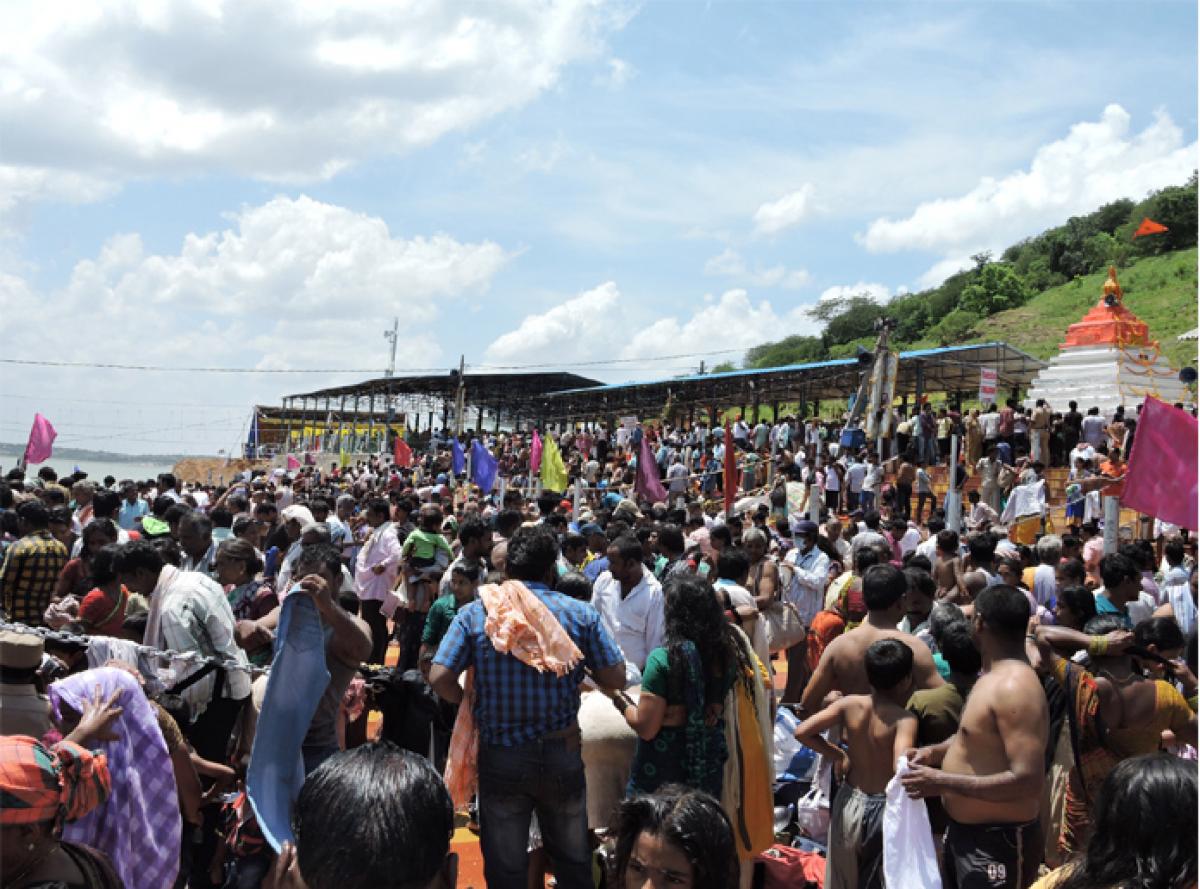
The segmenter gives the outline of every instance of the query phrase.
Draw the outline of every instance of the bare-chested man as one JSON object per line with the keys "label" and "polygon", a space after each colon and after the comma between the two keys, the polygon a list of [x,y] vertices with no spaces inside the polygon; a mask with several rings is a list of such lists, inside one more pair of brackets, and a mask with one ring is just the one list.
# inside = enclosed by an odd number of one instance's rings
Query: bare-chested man
{"label": "bare-chested man", "polygon": [[822,654],[815,671],[802,696],[801,709],[804,714],[813,714],[820,710],[827,695],[834,691],[847,695],[862,695],[872,693],[865,666],[865,652],[871,644],[882,639],[897,639],[909,647],[914,655],[913,671],[914,689],[934,688],[944,684],[934,664],[929,647],[915,637],[895,629],[905,615],[905,598],[908,586],[905,576],[899,569],[889,564],[880,564],[868,568],[862,577],[862,592],[868,612],[866,620],[860,625],[831,642]]}
{"label": "bare-chested man", "polygon": [[1040,859],[1037,822],[1044,780],[1044,758],[1048,733],[1048,711],[1043,687],[1026,656],[1025,637],[1029,619],[1029,603],[1022,591],[998,584],[982,590],[975,601],[972,629],[982,656],[984,672],[968,696],[957,733],[942,744],[911,753],[912,770],[901,779],[912,797],[941,796],[949,819],[944,848],[946,889],[1021,889],[1033,882]]}

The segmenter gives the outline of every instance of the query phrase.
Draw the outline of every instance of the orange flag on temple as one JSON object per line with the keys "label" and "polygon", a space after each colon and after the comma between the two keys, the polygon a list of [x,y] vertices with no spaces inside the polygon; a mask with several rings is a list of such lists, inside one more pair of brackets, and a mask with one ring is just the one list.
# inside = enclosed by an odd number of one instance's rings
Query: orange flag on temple
{"label": "orange flag on temple", "polygon": [[1165,226],[1147,217],[1146,216],[1133,235],[1134,239],[1143,236],[1166,232],[1170,230]]}

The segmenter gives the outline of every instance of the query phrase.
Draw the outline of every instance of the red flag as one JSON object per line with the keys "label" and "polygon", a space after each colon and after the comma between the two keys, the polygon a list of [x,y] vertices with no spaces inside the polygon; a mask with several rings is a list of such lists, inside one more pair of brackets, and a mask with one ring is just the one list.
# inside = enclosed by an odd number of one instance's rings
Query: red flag
{"label": "red flag", "polygon": [[1170,230],[1165,226],[1147,217],[1145,217],[1133,235],[1134,239],[1143,236],[1166,232]]}
{"label": "red flag", "polygon": [[52,444],[58,435],[51,422],[38,412],[35,416],[23,458],[25,464],[35,464],[44,462],[52,456]]}
{"label": "red flag", "polygon": [[1193,531],[1198,530],[1198,478],[1196,456],[1198,440],[1198,421],[1187,412],[1168,405],[1152,397],[1147,397],[1138,419],[1135,442],[1127,468],[1121,505]]}
{"label": "red flag", "polygon": [[393,458],[394,456],[394,464],[399,467],[407,468],[411,466],[413,455],[411,449],[404,440],[402,436],[397,436],[394,447]]}
{"label": "red flag", "polygon": [[536,428],[532,432],[530,452],[530,476],[538,475],[541,470],[543,447],[543,443]]}
{"label": "red flag", "polygon": [[735,451],[731,429],[727,420],[724,431],[724,463],[723,486],[725,512],[727,516],[731,511],[736,495],[736,491],[738,484],[738,476]]}
{"label": "red flag", "polygon": [[300,460],[294,456],[289,454],[287,457],[287,468],[289,471],[299,469],[301,464]]}

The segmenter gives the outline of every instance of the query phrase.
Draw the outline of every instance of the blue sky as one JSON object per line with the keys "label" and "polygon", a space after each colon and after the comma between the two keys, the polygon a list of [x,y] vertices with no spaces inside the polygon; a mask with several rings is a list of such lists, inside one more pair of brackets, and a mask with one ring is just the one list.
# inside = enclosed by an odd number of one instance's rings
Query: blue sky
{"label": "blue sky", "polygon": [[[684,372],[700,359],[654,361],[678,353],[706,355],[710,365],[762,340],[815,329],[804,309],[837,293],[870,292],[879,298],[937,283],[979,249],[994,249],[1114,199],[1182,180],[1196,164],[1196,8],[1194,3],[710,3],[491,2],[410,8],[367,3],[196,3],[79,4],[75,18],[24,6],[0,46],[0,354],[22,358],[177,366],[382,368],[387,350],[380,332],[394,313],[402,318],[401,367],[506,364],[623,360],[595,373],[608,381]],[[5,367],[0,396],[0,441],[21,439],[36,408],[56,421],[64,443],[128,451],[212,451],[235,443],[251,403],[362,376],[215,376]]]}

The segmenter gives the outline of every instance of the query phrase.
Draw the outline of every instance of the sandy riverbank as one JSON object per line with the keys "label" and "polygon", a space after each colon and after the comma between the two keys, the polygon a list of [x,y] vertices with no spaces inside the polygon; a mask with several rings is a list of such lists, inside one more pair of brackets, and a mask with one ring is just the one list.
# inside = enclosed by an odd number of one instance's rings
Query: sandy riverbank
{"label": "sandy riverbank", "polygon": [[273,466],[269,460],[258,460],[234,459],[228,461],[224,458],[216,457],[212,458],[187,458],[178,462],[172,471],[181,482],[199,482],[207,484],[227,484],[239,473],[248,469],[261,469],[269,472]]}

